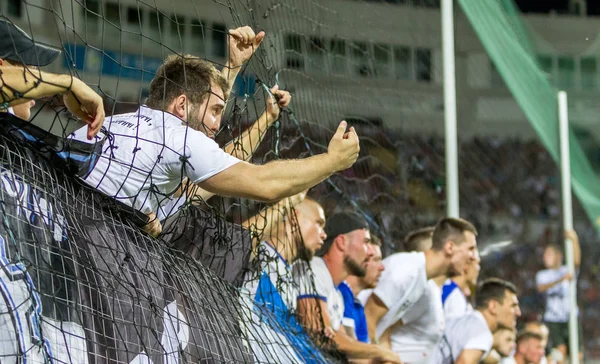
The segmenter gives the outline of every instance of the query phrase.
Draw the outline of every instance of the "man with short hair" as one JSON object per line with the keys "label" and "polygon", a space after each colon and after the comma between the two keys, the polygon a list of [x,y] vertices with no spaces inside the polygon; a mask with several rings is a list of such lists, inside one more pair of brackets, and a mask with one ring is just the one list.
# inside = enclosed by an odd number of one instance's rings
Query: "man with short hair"
{"label": "man with short hair", "polygon": [[348,336],[342,328],[342,322],[344,310],[344,303],[343,298],[338,288],[339,284],[350,275],[365,277],[367,262],[374,253],[369,249],[370,237],[368,225],[363,217],[355,212],[335,214],[326,221],[326,229],[327,239],[318,254],[322,257],[314,257],[308,264],[300,260],[294,267],[294,277],[299,287],[298,304],[298,310],[300,321],[316,339],[332,331],[334,332],[333,340],[337,346],[338,350],[352,360],[367,359],[375,359],[383,362],[400,363],[399,357],[392,352],[374,345],[361,342]]}
{"label": "man with short hair", "polygon": [[504,364],[539,364],[544,356],[545,351],[542,343],[543,339],[539,334],[525,331],[526,332],[519,333],[516,340],[517,342],[517,346],[515,354],[513,358],[502,362]]}
{"label": "man with short hair", "polygon": [[[0,16],[0,80],[2,91],[0,95],[0,112],[7,112],[27,121],[31,118],[31,109],[35,104],[36,99],[63,94],[64,105],[82,121],[77,123],[79,127],[87,125],[88,129],[83,134],[90,139],[96,136],[104,121],[104,110],[102,98],[82,81],[70,75],[61,75],[44,72],[38,69],[53,62],[61,53],[60,49],[36,42],[25,32],[4,16]],[[43,129],[47,129],[47,124],[41,120],[33,120],[33,124]],[[65,130],[60,130],[60,136],[65,137]]]}
{"label": "man with short hair", "polygon": [[[577,310],[577,307],[571,308],[569,294],[569,286],[574,277],[568,271],[567,265],[563,265],[563,255],[560,246],[556,245],[550,245],[545,248],[543,256],[543,262],[546,269],[539,271],[536,275],[536,283],[538,292],[544,295],[546,300],[546,308],[543,319],[550,331],[550,336],[549,340],[551,347],[561,353],[563,358],[560,362],[564,361],[568,353],[569,335],[569,330],[568,323],[571,309]],[[573,244],[573,254],[575,269],[577,273],[581,262],[581,253],[579,241],[577,234],[574,230],[565,232],[565,238],[571,240]]]}
{"label": "man with short hair", "polygon": [[364,290],[376,288],[384,268],[382,262],[381,241],[375,235],[371,235],[370,247],[374,253],[367,262],[366,273],[364,277],[353,275],[349,275],[338,287],[343,296],[344,304],[344,316],[342,322],[348,336],[356,339],[361,342],[369,343],[367,324],[363,305],[357,296]]}
{"label": "man with short hair", "polygon": [[493,335],[493,349],[487,357],[483,360],[482,364],[493,364],[502,363],[507,360],[512,360],[512,356],[516,347],[516,333],[514,329],[501,327]]}
{"label": "man with short hair", "polygon": [[[253,301],[262,310],[254,313],[255,328],[261,335],[269,336],[270,350],[278,353],[278,360],[282,363],[294,363],[326,361],[306,343],[310,340],[295,318],[298,290],[293,281],[291,266],[298,259],[309,260],[322,245],[326,235],[324,230],[325,218],[323,207],[314,199],[303,195],[286,199],[265,211],[269,222],[265,228],[264,240],[256,247],[253,262],[253,270],[246,274],[242,291],[243,296]],[[259,361],[268,361],[273,359],[267,354],[262,354],[264,344],[252,343],[254,353]],[[264,310],[269,311],[270,315],[263,315]],[[280,214],[286,218],[279,218]]]}
{"label": "man with short hair", "polygon": [[[365,309],[371,342],[379,343],[379,340],[388,329],[403,319],[409,309],[417,302],[429,285],[427,280],[440,276],[452,276],[460,273],[476,257],[477,245],[476,237],[477,232],[474,226],[466,220],[455,218],[444,218],[436,226],[432,236],[432,248],[424,252],[398,253],[392,255],[383,260],[385,271],[380,281],[367,302]],[[387,341],[383,345],[391,348],[394,338],[386,335]]]}
{"label": "man with short hair", "polygon": [[[443,334],[444,328],[444,315],[441,300],[441,291],[439,286],[434,280],[429,279],[426,288],[415,304],[408,308],[402,318],[386,331],[380,338],[382,345],[390,344],[393,351],[398,354],[403,362],[414,364],[420,363],[425,364],[429,362],[436,347]],[[409,233],[404,241],[405,248],[418,252],[425,252],[431,249],[432,243],[432,237],[435,227],[427,227]]]}
{"label": "man with short hair", "polygon": [[472,310],[472,306],[468,299],[471,297],[471,289],[477,285],[477,281],[481,267],[479,254],[477,254],[476,259],[470,263],[462,274],[447,280],[442,288],[442,300],[445,316],[447,317],[455,315],[460,315]]}
{"label": "man with short hair", "polygon": [[449,363],[464,364],[477,364],[489,354],[493,346],[493,334],[502,327],[515,329],[517,318],[521,315],[516,287],[511,283],[495,278],[483,281],[476,293],[476,303],[475,310],[463,315],[447,318],[444,336],[437,348],[432,363],[441,364]]}
{"label": "man with short hair", "polygon": [[[542,344],[545,349],[548,349],[549,334],[549,330],[547,326],[543,322],[537,321],[530,321],[525,323],[523,330],[525,332],[531,332],[540,335],[542,338]],[[554,364],[558,361],[552,354],[548,356],[545,356],[541,359],[540,364],[545,364],[549,363]],[[554,354],[556,357],[557,351],[556,349]],[[558,359],[560,359],[561,353]]]}
{"label": "man with short hair", "polygon": [[[296,194],[313,186],[336,172],[350,167],[358,157],[359,147],[358,137],[352,127],[347,131],[347,122],[341,122],[325,153],[300,160],[280,160],[261,165],[256,165],[241,161],[223,151],[211,138],[219,129],[229,84],[213,65],[199,57],[171,55],[165,61],[150,84],[149,95],[146,105],[132,113],[113,116],[107,121],[110,138],[94,168],[83,181],[104,193],[156,219],[156,211],[181,187],[186,176],[190,182],[209,192],[221,195],[272,201]],[[77,132],[75,138],[82,140],[84,136]],[[245,38],[245,42],[253,43],[255,39]]]}

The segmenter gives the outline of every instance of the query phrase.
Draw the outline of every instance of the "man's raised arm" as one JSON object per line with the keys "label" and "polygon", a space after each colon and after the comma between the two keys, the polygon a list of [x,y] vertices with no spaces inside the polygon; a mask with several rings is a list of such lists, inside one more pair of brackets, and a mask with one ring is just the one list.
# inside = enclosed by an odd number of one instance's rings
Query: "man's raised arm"
{"label": "man's raised arm", "polygon": [[229,95],[232,89],[238,74],[243,64],[250,59],[253,54],[258,48],[264,39],[265,33],[262,31],[257,34],[248,26],[236,28],[228,31],[229,35],[228,39],[229,47],[229,55],[227,63],[221,73],[226,80],[228,80],[229,90],[223,90],[225,95]]}
{"label": "man's raised arm", "polygon": [[326,153],[303,159],[273,161],[264,165],[255,165],[242,161],[198,184],[203,188],[210,192],[221,195],[242,197],[265,201],[274,201],[293,195],[310,188],[324,180],[336,172],[347,169],[355,163],[359,153],[359,139],[353,127],[346,132],[347,123],[342,121],[330,142]]}
{"label": "man's raised arm", "polygon": [[0,63],[1,107],[5,109],[9,106],[17,105],[32,100],[62,94],[65,105],[71,112],[85,123],[88,127],[88,139],[93,138],[98,132],[105,118],[102,98],[80,80],[70,75],[60,75],[43,72],[37,69],[24,66],[13,66]]}

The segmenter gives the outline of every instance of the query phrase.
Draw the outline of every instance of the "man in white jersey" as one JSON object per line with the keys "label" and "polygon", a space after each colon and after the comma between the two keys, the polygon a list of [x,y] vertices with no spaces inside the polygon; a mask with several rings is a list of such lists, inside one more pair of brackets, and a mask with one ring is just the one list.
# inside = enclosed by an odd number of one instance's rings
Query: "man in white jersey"
{"label": "man in white jersey", "polygon": [[[424,252],[396,253],[384,259],[385,270],[380,281],[367,302],[365,309],[371,342],[379,343],[379,340],[386,331],[403,319],[408,310],[415,304],[429,287],[427,280],[440,276],[453,276],[463,271],[468,263],[475,259],[477,247],[475,227],[466,220],[454,218],[444,218],[437,224],[432,236],[432,248]],[[382,344],[390,348],[392,343],[388,342]],[[390,335],[385,336],[389,341]]]}
{"label": "man in white jersey", "polygon": [[[382,335],[380,342],[384,345],[391,342],[391,349],[399,355],[404,364],[409,364],[419,363],[428,364],[439,341],[443,335],[444,327],[444,314],[441,299],[441,291],[439,286],[434,280],[430,279],[427,287],[419,299],[406,312],[402,318]],[[404,246],[407,251],[424,252],[431,249],[434,227],[427,227],[410,232],[404,240]]]}
{"label": "man in white jersey", "polygon": [[344,299],[344,316],[342,322],[348,336],[356,339],[362,342],[369,343],[368,332],[366,318],[364,314],[364,305],[358,297],[361,292],[365,290],[371,290],[376,287],[384,268],[382,263],[381,240],[372,234],[370,243],[373,254],[367,263],[366,272],[364,277],[349,275],[338,287]]}
{"label": "man in white jersey", "polygon": [[[530,321],[525,323],[523,331],[527,332],[531,332],[540,335],[542,338],[542,344],[546,351],[548,348],[549,334],[549,330],[547,326],[543,322],[537,321]],[[558,350],[554,350],[554,352],[547,356],[545,356],[540,360],[540,364],[545,364],[549,363],[551,364],[555,364],[559,361],[563,360],[562,355]],[[555,357],[558,356],[558,358]]]}
{"label": "man in white jersey", "polygon": [[444,308],[445,316],[460,315],[472,310],[472,307],[469,301],[471,294],[471,289],[477,286],[477,281],[481,267],[479,254],[478,253],[476,259],[468,265],[466,270],[460,275],[446,280],[442,289],[442,303]]}
{"label": "man in white jersey", "polygon": [[[255,165],[239,160],[224,152],[211,138],[219,129],[229,83],[210,63],[197,57],[172,55],[168,57],[151,83],[147,103],[134,113],[113,116],[105,121],[110,137],[94,168],[84,181],[104,193],[150,216],[155,216],[160,205],[179,189],[186,176],[190,182],[211,193],[262,200],[277,200],[300,192],[320,182],[334,173],[350,167],[358,156],[359,149],[358,138],[353,128],[346,132],[347,122],[341,122],[329,145],[328,152],[300,160],[275,161],[262,165]],[[82,140],[84,136],[77,132],[75,138]]]}
{"label": "man in white jersey", "polygon": [[[539,271],[536,275],[536,283],[538,292],[544,294],[546,301],[546,309],[543,318],[550,331],[550,336],[549,340],[552,348],[559,351],[565,358],[568,353],[569,334],[568,323],[571,309],[578,309],[570,307],[569,290],[569,286],[574,277],[568,272],[568,267],[562,263],[563,257],[560,246],[556,245],[550,245],[544,250],[543,262],[546,269]],[[565,233],[565,238],[570,239],[573,243],[573,251],[574,263],[576,272],[578,271],[581,260],[581,251],[578,237],[575,231],[570,230]]]}
{"label": "man in white jersey", "polygon": [[483,281],[476,293],[476,305],[475,310],[463,315],[446,318],[446,325],[443,337],[438,346],[431,363],[438,364],[456,363],[461,364],[477,364],[487,357],[493,346],[493,335],[500,327],[515,328],[517,319],[521,314],[515,286],[507,281],[493,278]]}
{"label": "man in white jersey", "polygon": [[351,274],[363,277],[366,273],[366,265],[373,252],[369,247],[370,235],[367,224],[363,217],[356,213],[340,213],[328,218],[326,225],[327,240],[318,254],[323,257],[315,257],[307,264],[300,260],[294,267],[294,278],[298,284],[299,291],[298,302],[298,311],[300,320],[304,327],[316,337],[324,335],[328,332],[334,331],[333,340],[337,346],[338,350],[346,355],[350,360],[371,359],[392,363],[400,363],[399,357],[391,351],[374,345],[361,342],[348,336],[342,326],[344,307],[343,297],[338,289],[339,284]]}
{"label": "man in white jersey", "polygon": [[526,331],[521,333],[517,337],[517,348],[514,356],[503,361],[502,364],[540,364],[544,356],[545,350],[542,342],[543,340],[541,336],[535,333]]}
{"label": "man in white jersey", "polygon": [[[299,325],[294,314],[296,308],[297,288],[293,282],[291,266],[298,259],[310,260],[316,251],[321,247],[326,236],[324,231],[325,221],[324,210],[318,202],[310,198],[301,196],[294,206],[290,197],[287,204],[278,204],[266,211],[267,219],[272,220],[274,216],[285,215],[286,219],[279,219],[273,224],[267,223],[264,239],[256,248],[254,262],[254,271],[248,272],[242,289],[242,293],[272,315],[255,320],[260,332],[270,336],[270,351],[278,354],[274,356],[282,363],[298,363],[319,361],[320,355],[312,349],[308,335]],[[261,353],[263,344],[251,343],[256,347],[253,351],[257,357]],[[269,318],[273,318],[278,322],[270,323]],[[269,361],[268,353],[262,361]],[[296,226],[299,231],[292,231]]]}

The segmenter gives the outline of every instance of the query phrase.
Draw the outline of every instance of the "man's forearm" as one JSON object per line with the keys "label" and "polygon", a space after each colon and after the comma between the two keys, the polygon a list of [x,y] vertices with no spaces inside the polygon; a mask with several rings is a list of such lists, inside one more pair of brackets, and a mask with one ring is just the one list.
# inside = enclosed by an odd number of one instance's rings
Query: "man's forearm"
{"label": "man's forearm", "polygon": [[338,167],[340,163],[332,154],[326,153],[302,159],[286,160],[275,161],[259,166],[261,184],[260,188],[264,189],[272,194],[272,200],[276,200],[293,195],[308,189],[318,184],[339,170]]}
{"label": "man's forearm", "polygon": [[224,95],[229,95],[232,90],[238,74],[241,68],[241,66],[231,66],[229,62],[227,62],[227,63],[223,68],[221,72],[222,76],[227,80],[228,86],[228,90],[224,90]]}
{"label": "man's forearm", "polygon": [[260,144],[265,133],[273,122],[265,111],[241,136],[239,139],[229,142],[224,148],[225,151],[230,154],[241,160],[248,161],[252,156]]}
{"label": "man's forearm", "polygon": [[538,285],[538,291],[539,293],[543,293],[549,289],[562,282],[565,278],[563,277],[558,280],[554,282],[546,284],[542,284]]}
{"label": "man's forearm", "polygon": [[352,339],[340,331],[335,334],[334,340],[339,350],[345,354],[351,359],[376,359],[380,358],[381,354],[381,349],[374,345],[365,343]]}
{"label": "man's forearm", "polygon": [[51,96],[67,92],[76,80],[71,75],[58,75],[29,69],[25,67],[12,67],[3,67],[0,69],[1,73],[0,78],[2,90],[2,102],[8,103],[8,105],[15,105],[23,102],[23,98],[28,100]]}

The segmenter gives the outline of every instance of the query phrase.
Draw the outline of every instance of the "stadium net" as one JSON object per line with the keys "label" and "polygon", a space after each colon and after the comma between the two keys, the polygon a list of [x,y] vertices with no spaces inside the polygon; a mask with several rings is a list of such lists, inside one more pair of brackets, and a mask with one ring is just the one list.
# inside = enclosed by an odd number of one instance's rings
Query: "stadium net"
{"label": "stadium net", "polygon": [[[214,139],[222,146],[233,146],[251,162],[261,164],[278,159],[300,158],[324,152],[339,120],[345,119],[356,128],[362,145],[356,165],[309,190],[308,195],[321,203],[327,217],[342,210],[356,210],[365,216],[374,234],[383,238],[385,255],[402,249],[402,237],[412,229],[432,224],[445,212],[445,189],[441,49],[438,1],[325,1],[168,0],[148,2],[137,0],[6,1],[1,13],[39,41],[61,48],[63,55],[42,70],[77,76],[103,97],[106,116],[135,112],[149,95],[149,83],[169,54],[197,56],[221,69],[226,65],[229,48],[228,30],[247,25],[266,32],[265,40],[240,71],[225,110],[221,128]],[[185,183],[182,178],[166,192],[128,195],[138,202],[129,202],[117,193],[100,193],[74,176],[82,171],[54,155],[67,150],[57,140],[13,119],[7,121],[35,139],[5,128],[0,146],[2,153],[2,288],[4,293],[0,319],[9,329],[1,333],[2,360],[28,356],[32,361],[157,363],[162,362],[326,362],[344,359],[324,333],[300,327],[293,304],[281,312],[269,305],[274,300],[247,294],[262,282],[262,268],[278,261],[261,250],[260,240],[279,239],[298,256],[305,246],[291,201],[271,205],[244,199],[196,194],[192,199],[179,192]],[[528,249],[531,260],[540,260],[536,252],[533,235],[557,221],[557,169],[529,124],[519,124],[528,136],[507,135],[477,123],[477,118],[495,118],[498,110],[484,108],[478,116],[463,105],[480,96],[492,76],[490,63],[468,80],[468,93],[459,91],[460,155],[461,215],[474,221],[482,236],[493,236],[492,242],[511,239],[518,252]],[[55,98],[38,99],[30,120],[33,125],[63,137],[82,125],[65,109],[65,100]],[[294,100],[273,123],[244,144],[242,139],[267,108],[271,86],[290,91]],[[169,202],[163,234],[155,239],[142,231],[149,218],[129,206],[143,206],[148,198]],[[270,279],[278,290],[315,290],[312,281],[299,288],[283,270]],[[517,255],[490,249],[489,261],[523,263]],[[472,59],[461,61],[477,66],[489,61],[482,47]],[[517,270],[507,267],[488,273],[510,279]],[[530,308],[532,314],[541,308],[528,286]],[[474,46],[457,41],[457,49],[468,53]],[[457,28],[468,27],[467,19],[457,14]],[[92,154],[112,139],[92,144]],[[42,77],[32,77],[42,83],[50,83]],[[408,25],[396,33],[397,24]],[[275,216],[277,225],[266,223]],[[154,173],[152,165],[144,173]]]}

